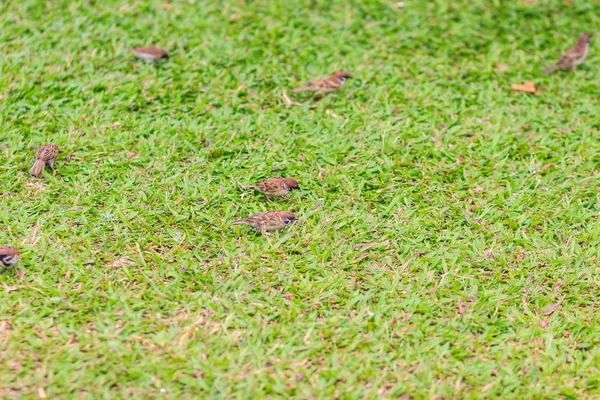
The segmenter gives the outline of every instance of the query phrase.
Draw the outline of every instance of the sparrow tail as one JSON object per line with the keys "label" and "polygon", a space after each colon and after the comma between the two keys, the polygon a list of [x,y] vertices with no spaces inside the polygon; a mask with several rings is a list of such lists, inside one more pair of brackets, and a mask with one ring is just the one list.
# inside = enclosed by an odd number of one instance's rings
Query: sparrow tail
{"label": "sparrow tail", "polygon": [[45,166],[45,161],[40,159],[36,159],[34,164],[32,168],[30,169],[29,174],[30,174],[37,177],[41,174]]}
{"label": "sparrow tail", "polygon": [[233,226],[234,225],[246,224],[248,222],[244,219],[240,220],[237,220],[232,222]]}
{"label": "sparrow tail", "polygon": [[242,187],[245,189],[250,190],[255,189],[255,186],[253,185],[246,185]]}
{"label": "sparrow tail", "polygon": [[561,67],[560,66],[559,64],[555,64],[551,66],[546,68],[542,71],[544,74],[548,74],[557,69]]}
{"label": "sparrow tail", "polygon": [[300,92],[308,90],[310,90],[306,87],[299,87],[301,88],[292,89],[291,92],[294,93]]}

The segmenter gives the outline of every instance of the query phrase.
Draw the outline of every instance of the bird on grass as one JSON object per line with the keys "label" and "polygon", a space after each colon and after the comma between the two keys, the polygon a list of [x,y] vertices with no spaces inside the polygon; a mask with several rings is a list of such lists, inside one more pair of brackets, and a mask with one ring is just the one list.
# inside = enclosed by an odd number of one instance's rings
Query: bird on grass
{"label": "bird on grass", "polygon": [[293,93],[309,91],[318,94],[323,95],[329,93],[334,92],[340,89],[345,83],[347,79],[351,78],[351,74],[341,71],[334,74],[324,78],[311,82],[306,85],[292,90]]}
{"label": "bird on grass", "polygon": [[284,211],[268,211],[266,212],[262,212],[248,217],[244,219],[234,221],[232,224],[236,225],[245,224],[249,225],[258,231],[263,233],[280,230],[284,228],[297,220],[297,219],[293,213]]}
{"label": "bird on grass", "polygon": [[20,255],[18,251],[11,247],[0,247],[0,265],[7,267],[13,267],[17,264],[20,259]]}
{"label": "bird on grass", "polygon": [[41,145],[36,154],[34,164],[29,172],[33,176],[37,177],[41,174],[45,167],[47,165],[54,169],[56,159],[59,153],[59,147],[54,144]]}
{"label": "bird on grass", "polygon": [[161,49],[154,46],[144,46],[142,47],[132,48],[131,50],[134,55],[143,60],[147,62],[151,62],[163,59],[168,59],[169,57],[166,51]]}
{"label": "bird on grass", "polygon": [[548,74],[553,71],[559,69],[574,71],[579,64],[583,63],[586,58],[589,49],[589,45],[591,36],[590,34],[584,34],[579,37],[577,44],[569,49],[561,58],[559,62],[543,70],[543,73]]}
{"label": "bird on grass", "polygon": [[293,190],[299,189],[299,186],[296,180],[288,178],[276,177],[265,179],[265,180],[254,185],[246,186],[246,189],[254,189],[264,194],[269,200],[273,197],[284,197],[288,194]]}

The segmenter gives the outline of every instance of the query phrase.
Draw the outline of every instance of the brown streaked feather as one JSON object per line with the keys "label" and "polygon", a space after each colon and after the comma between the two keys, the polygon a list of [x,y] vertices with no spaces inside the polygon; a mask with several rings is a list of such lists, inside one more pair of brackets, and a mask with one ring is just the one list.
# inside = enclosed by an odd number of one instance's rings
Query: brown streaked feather
{"label": "brown streaked feather", "polygon": [[348,73],[341,71],[334,74],[324,78],[317,80],[313,81],[302,87],[291,90],[295,93],[298,92],[308,91],[324,93],[330,93],[339,90],[344,84],[346,79],[352,77]]}
{"label": "brown streaked feather", "polygon": [[288,189],[283,180],[283,178],[269,178],[255,185],[254,188],[259,191],[269,196],[284,196],[288,194],[290,190]]}
{"label": "brown streaked feather", "polygon": [[293,213],[282,211],[268,211],[253,215],[241,220],[237,220],[232,222],[233,225],[246,224],[252,226],[255,230],[266,232],[279,230],[284,228],[291,223],[296,221],[296,218]]}
{"label": "brown streaked feather", "polygon": [[269,178],[248,188],[253,188],[263,193],[268,197],[274,196],[285,196],[292,190],[299,188],[298,184],[295,180],[288,178],[276,177],[272,177],[274,178]]}
{"label": "brown streaked feather", "polygon": [[341,82],[337,78],[333,77],[329,77],[311,82],[303,87],[297,88],[292,90],[293,93],[304,91],[311,91],[318,92],[318,91],[327,93],[339,90],[341,87]]}

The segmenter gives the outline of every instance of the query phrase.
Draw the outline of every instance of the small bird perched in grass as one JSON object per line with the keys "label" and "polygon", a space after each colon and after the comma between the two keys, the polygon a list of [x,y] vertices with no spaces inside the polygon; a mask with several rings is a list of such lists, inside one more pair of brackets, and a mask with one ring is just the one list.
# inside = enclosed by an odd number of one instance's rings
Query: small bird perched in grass
{"label": "small bird perched in grass", "polygon": [[579,37],[577,44],[568,50],[561,58],[559,62],[543,70],[543,73],[547,74],[557,69],[563,69],[565,70],[574,71],[578,64],[583,63],[586,58],[589,49],[589,45],[591,36],[590,34],[584,34]]}
{"label": "small bird perched in grass", "polygon": [[290,212],[280,211],[270,211],[266,212],[263,212],[253,215],[241,220],[237,220],[233,222],[234,225],[247,224],[251,226],[256,230],[262,232],[267,232],[279,230],[284,228],[297,220],[294,214]]}
{"label": "small bird perched in grass", "polygon": [[150,62],[162,59],[168,59],[168,54],[165,50],[152,46],[146,46],[142,47],[132,48],[131,50],[135,56],[146,61],[146,62]]}
{"label": "small bird perched in grass", "polygon": [[265,179],[265,180],[254,185],[248,186],[245,188],[250,189],[254,189],[266,195],[265,196],[269,199],[272,197],[284,197],[288,194],[293,190],[299,189],[299,186],[296,180],[288,178],[276,177]]}
{"label": "small bird perched in grass", "polygon": [[53,144],[47,144],[41,146],[38,150],[35,157],[35,161],[33,166],[30,170],[29,173],[37,178],[41,174],[47,164],[53,169],[55,164],[56,159],[59,153],[59,149],[57,145]]}
{"label": "small bird perched in grass", "polygon": [[320,94],[324,94],[334,92],[340,89],[344,84],[347,79],[351,78],[351,74],[341,71],[334,74],[324,78],[311,82],[306,85],[292,90],[293,93],[300,92],[308,91]]}
{"label": "small bird perched in grass", "polygon": [[17,264],[20,259],[20,254],[16,249],[9,247],[0,247],[0,265],[7,267],[13,267]]}

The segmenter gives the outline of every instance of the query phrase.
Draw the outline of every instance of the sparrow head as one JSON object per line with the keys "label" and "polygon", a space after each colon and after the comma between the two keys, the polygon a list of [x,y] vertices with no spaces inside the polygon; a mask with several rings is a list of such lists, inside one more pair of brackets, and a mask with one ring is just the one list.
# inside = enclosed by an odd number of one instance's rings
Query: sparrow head
{"label": "sparrow head", "polygon": [[299,186],[297,181],[293,179],[288,178],[284,178],[283,180],[286,186],[291,190],[299,189]]}
{"label": "sparrow head", "polygon": [[0,250],[0,265],[7,267],[12,267],[16,265],[20,259],[19,253],[16,249],[8,247],[2,247]]}
{"label": "sparrow head", "polygon": [[279,215],[280,218],[285,225],[288,225],[296,221],[297,219],[293,213],[289,212],[280,212]]}
{"label": "sparrow head", "polygon": [[348,79],[352,77],[349,73],[343,71],[339,71],[334,74],[335,77],[337,78],[343,83]]}
{"label": "sparrow head", "polygon": [[579,45],[580,44],[585,44],[583,45],[589,44],[591,38],[591,34],[587,33],[582,35],[581,35],[578,40]]}

